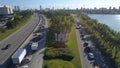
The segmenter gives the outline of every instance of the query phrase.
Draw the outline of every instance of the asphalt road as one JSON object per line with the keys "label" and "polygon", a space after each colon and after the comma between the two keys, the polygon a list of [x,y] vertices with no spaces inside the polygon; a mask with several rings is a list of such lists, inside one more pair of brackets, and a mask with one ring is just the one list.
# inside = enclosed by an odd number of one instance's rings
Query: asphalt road
{"label": "asphalt road", "polygon": [[[82,68],[94,68],[93,63],[97,64],[100,68],[108,68],[108,67],[102,57],[100,52],[95,48],[95,44],[91,41],[89,36],[91,35],[86,34],[85,30],[81,29],[76,29],[76,33],[78,45],[80,56],[81,60]],[[95,57],[94,62],[92,59],[92,61],[88,59],[87,55],[84,51],[85,46],[84,48],[83,45],[85,41],[87,41],[89,45],[88,45],[92,50],[93,53]],[[73,16],[76,21],[76,22],[80,22],[79,21],[76,15],[73,15]],[[84,40],[80,37],[81,35],[81,33],[85,35],[85,39]]]}
{"label": "asphalt road", "polygon": [[[84,41],[82,41],[80,37],[80,33],[78,29],[76,29],[76,33],[78,46],[81,60],[82,68],[93,68],[93,64],[92,66],[91,61],[88,60],[86,54],[85,55],[83,45]],[[75,18],[78,23],[80,21],[76,18]]]}
{"label": "asphalt road", "polygon": [[[8,37],[2,41],[0,43],[0,65],[1,67],[3,63],[4,64],[7,59],[14,53],[17,48],[21,46],[21,45],[31,33],[38,24],[40,20],[39,17],[39,15],[35,13],[32,18],[32,20],[20,29],[14,33],[12,34]],[[2,50],[4,49],[2,48],[5,48],[7,44],[8,44],[12,45],[7,49]]]}
{"label": "asphalt road", "polygon": [[[38,32],[44,33],[42,38],[39,43],[39,48],[38,46],[39,50],[33,54],[33,57],[30,63],[28,64],[29,68],[42,68],[43,60],[44,53],[45,47],[44,49],[46,42],[46,35],[48,30],[47,29],[48,25],[47,27],[47,22],[45,18],[43,17],[40,25],[44,25],[45,27],[44,29],[39,29]],[[45,23],[46,24],[44,24],[44,23]]]}
{"label": "asphalt road", "polygon": [[[47,22],[45,17],[44,17],[40,15],[40,22],[39,23],[36,27],[33,33],[31,33],[31,34],[22,45],[20,48],[24,48],[23,47],[27,50],[27,55],[25,56],[32,55],[32,60],[28,63],[24,63],[21,65],[16,67],[16,66],[12,64],[8,65],[11,66],[8,68],[20,68],[25,65],[26,65],[30,68],[42,68],[43,60],[44,52],[45,48],[43,47],[45,47],[46,39],[47,31],[48,31],[47,27],[47,23],[45,22]],[[39,46],[38,45],[38,50],[34,52],[31,50],[31,45],[29,43],[31,39],[32,41],[32,39],[37,37],[33,34],[38,32],[43,33],[42,38],[38,40]],[[41,29],[40,26],[45,26],[45,28]]]}

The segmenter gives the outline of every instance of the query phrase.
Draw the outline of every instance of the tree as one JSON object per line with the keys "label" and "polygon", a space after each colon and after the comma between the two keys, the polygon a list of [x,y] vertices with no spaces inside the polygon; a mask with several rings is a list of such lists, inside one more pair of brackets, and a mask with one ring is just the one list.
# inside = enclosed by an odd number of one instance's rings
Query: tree
{"label": "tree", "polygon": [[1,17],[0,19],[0,23],[2,21]]}
{"label": "tree", "polygon": [[7,26],[7,30],[8,29],[14,28],[14,23],[13,25],[14,21],[10,20],[9,20],[6,25]]}

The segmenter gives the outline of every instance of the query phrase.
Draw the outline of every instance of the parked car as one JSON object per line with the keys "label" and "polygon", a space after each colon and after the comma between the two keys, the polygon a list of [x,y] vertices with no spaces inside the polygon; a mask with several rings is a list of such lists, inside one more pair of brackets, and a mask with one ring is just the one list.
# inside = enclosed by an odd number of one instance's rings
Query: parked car
{"label": "parked car", "polygon": [[32,55],[27,56],[25,57],[25,61],[28,63],[31,61],[32,57]]}
{"label": "parked car", "polygon": [[34,51],[38,50],[38,46],[39,46],[38,42],[34,42],[33,44],[32,42],[31,49],[33,51]]}
{"label": "parked car", "polygon": [[87,47],[88,45],[88,43],[86,42],[84,42],[83,47]]}
{"label": "parked car", "polygon": [[89,53],[88,54],[88,58],[91,60],[95,59],[94,58],[94,54],[91,52]]}
{"label": "parked car", "polygon": [[20,68],[28,68],[28,65],[23,65],[25,66],[21,66]]}
{"label": "parked car", "polygon": [[81,38],[85,37],[83,36],[85,35],[81,34]]}
{"label": "parked car", "polygon": [[92,52],[90,47],[85,47],[84,50],[85,53],[89,53]]}

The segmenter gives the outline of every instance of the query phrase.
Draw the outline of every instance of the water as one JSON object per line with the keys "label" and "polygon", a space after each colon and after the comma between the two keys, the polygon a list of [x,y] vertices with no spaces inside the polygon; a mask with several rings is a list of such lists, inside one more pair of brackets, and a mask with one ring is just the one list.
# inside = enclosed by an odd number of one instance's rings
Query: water
{"label": "water", "polygon": [[120,32],[120,15],[115,15],[101,14],[88,14],[88,16],[92,18],[93,19],[99,20],[97,21],[100,23],[108,25],[111,29],[112,29],[118,32],[119,30]]}

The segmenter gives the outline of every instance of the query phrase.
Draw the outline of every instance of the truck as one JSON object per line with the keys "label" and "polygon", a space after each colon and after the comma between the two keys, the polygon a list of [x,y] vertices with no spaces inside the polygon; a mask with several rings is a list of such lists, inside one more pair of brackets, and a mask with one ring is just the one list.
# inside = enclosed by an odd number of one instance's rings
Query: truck
{"label": "truck", "polygon": [[33,42],[31,46],[31,48],[34,52],[35,51],[38,49],[38,42]]}
{"label": "truck", "polygon": [[13,64],[17,64],[16,65],[21,63],[24,58],[25,57],[27,52],[26,49],[22,48],[18,49],[12,56],[12,58]]}

